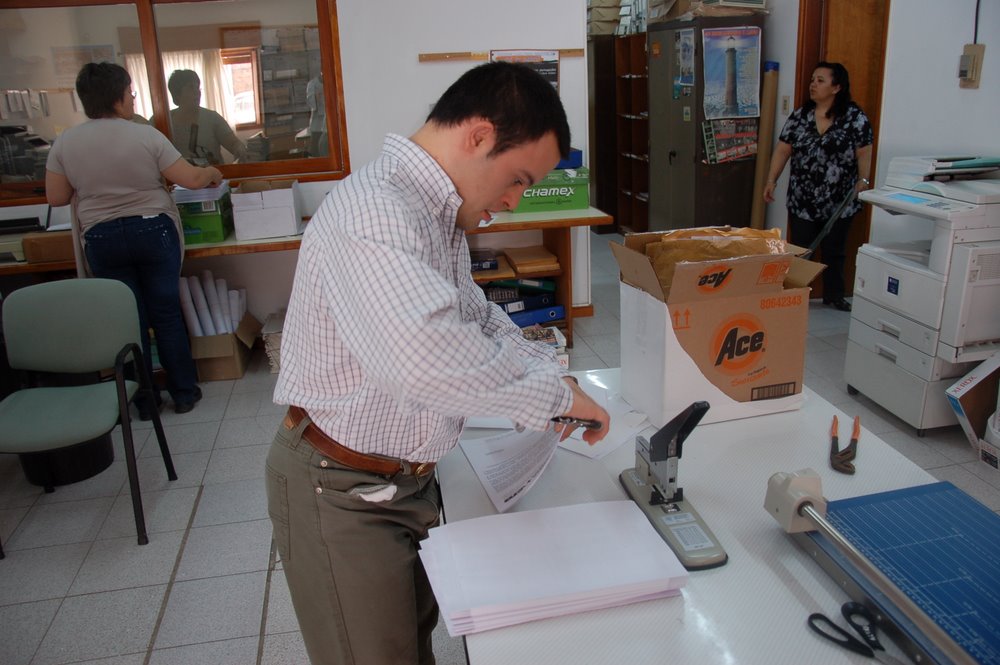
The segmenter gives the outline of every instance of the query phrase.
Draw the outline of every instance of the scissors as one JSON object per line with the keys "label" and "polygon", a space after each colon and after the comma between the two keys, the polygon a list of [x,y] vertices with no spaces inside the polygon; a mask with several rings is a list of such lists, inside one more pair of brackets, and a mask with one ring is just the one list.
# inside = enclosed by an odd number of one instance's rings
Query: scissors
{"label": "scissors", "polygon": [[852,435],[848,446],[842,450],[839,449],[838,424],[838,418],[834,414],[831,427],[831,438],[830,459],[831,467],[836,471],[851,475],[855,474],[855,468],[852,462],[856,456],[857,444],[860,434],[860,416],[855,416],[854,421]]}
{"label": "scissors", "polygon": [[809,616],[807,622],[810,628],[822,637],[856,653],[879,660],[880,662],[897,665],[905,665],[904,662],[886,653],[885,649],[877,637],[877,623],[874,614],[862,604],[855,602],[848,602],[841,606],[841,612],[848,623],[861,637],[863,641],[856,638],[836,624],[822,613],[814,613]]}

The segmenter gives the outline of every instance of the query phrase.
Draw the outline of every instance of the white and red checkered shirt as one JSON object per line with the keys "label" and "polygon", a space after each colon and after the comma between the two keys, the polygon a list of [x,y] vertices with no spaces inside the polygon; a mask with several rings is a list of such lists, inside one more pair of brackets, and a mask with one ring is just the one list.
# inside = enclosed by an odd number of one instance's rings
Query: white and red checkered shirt
{"label": "white and red checkered shirt", "polygon": [[520,331],[500,308],[489,302],[472,279],[466,234],[455,226],[461,200],[449,176],[431,156],[410,140],[389,134],[377,159],[339,183],[328,195],[308,225],[301,245],[292,293],[282,333],[281,368],[274,396],[275,403],[297,405],[305,409],[318,427],[338,442],[358,451],[427,462],[437,461],[456,444],[466,416],[506,416],[530,429],[545,430],[551,417],[570,410],[572,393],[550,347],[524,340]]}

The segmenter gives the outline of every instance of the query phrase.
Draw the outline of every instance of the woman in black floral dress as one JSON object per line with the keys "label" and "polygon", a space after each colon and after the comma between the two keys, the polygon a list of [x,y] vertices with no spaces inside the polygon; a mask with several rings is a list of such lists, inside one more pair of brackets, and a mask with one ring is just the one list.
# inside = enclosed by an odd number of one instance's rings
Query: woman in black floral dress
{"label": "woman in black floral dress", "polygon": [[[810,100],[790,115],[782,130],[771,160],[764,196],[765,202],[773,202],[776,183],[790,157],[791,171],[787,194],[790,240],[801,246],[810,246],[839,205],[852,190],[856,193],[868,187],[873,137],[872,126],[864,113],[851,99],[848,71],[839,63],[819,62],[814,70],[809,86]],[[850,224],[862,205],[855,197],[844,209],[819,247],[821,259],[828,267],[823,274],[823,302],[844,311],[850,311],[852,305],[845,300],[844,273],[845,245]]]}

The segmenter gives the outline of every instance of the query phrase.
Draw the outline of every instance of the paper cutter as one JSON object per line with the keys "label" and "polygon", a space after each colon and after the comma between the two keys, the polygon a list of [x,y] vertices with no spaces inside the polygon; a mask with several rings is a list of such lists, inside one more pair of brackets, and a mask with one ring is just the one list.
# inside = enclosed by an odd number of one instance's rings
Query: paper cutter
{"label": "paper cutter", "polygon": [[[950,483],[943,482],[828,502],[826,520],[978,663],[1000,663],[1000,517]],[[829,539],[815,530],[792,536],[859,602],[868,602],[884,613],[897,630],[885,627],[915,662],[949,663],[954,661],[937,646],[853,565]]]}

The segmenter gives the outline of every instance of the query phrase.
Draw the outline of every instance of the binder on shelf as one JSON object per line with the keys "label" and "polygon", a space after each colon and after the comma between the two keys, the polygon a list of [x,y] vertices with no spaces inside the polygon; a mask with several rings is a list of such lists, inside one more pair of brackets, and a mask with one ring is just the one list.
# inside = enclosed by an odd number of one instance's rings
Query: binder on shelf
{"label": "binder on shelf", "polygon": [[556,289],[555,281],[550,279],[528,279],[522,278],[514,279],[498,278],[493,280],[490,286],[515,288],[526,293],[554,293]]}
{"label": "binder on shelf", "polygon": [[536,323],[541,324],[547,324],[565,318],[565,311],[563,305],[553,305],[555,306],[540,309],[511,313],[507,314],[514,323],[520,327],[528,326]]}
{"label": "binder on shelf", "polygon": [[472,272],[487,270],[495,270],[499,267],[496,250],[486,248],[477,248],[475,249],[470,249],[471,268]]}
{"label": "binder on shelf", "polygon": [[525,296],[508,302],[499,303],[502,309],[509,314],[525,311],[550,307],[555,304],[554,294],[547,293],[543,294]]}

